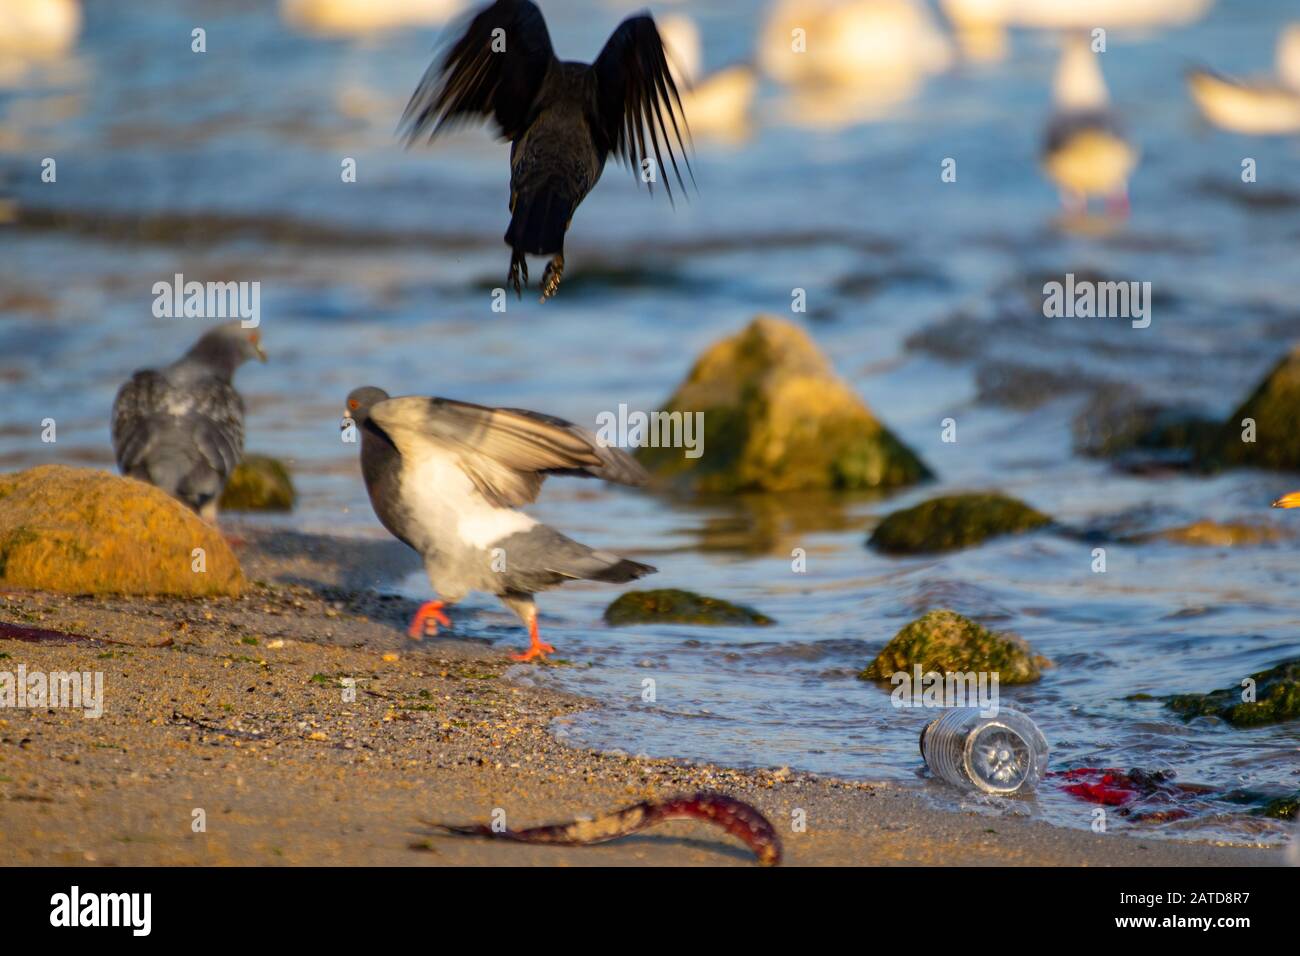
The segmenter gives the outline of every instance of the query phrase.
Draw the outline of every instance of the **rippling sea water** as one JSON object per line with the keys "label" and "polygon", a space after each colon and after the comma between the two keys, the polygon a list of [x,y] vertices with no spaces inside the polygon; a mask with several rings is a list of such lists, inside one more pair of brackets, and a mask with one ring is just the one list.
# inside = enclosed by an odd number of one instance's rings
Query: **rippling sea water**
{"label": "rippling sea water", "polygon": [[[1050,37],[1019,33],[1005,62],[954,68],[877,122],[814,130],[762,121],[748,142],[697,144],[698,193],[674,209],[613,166],[573,221],[565,284],[556,300],[489,311],[490,294],[506,273],[507,147],[469,131],[428,149],[401,150],[392,135],[402,106],[426,64],[437,31],[411,30],[368,40],[321,40],[290,31],[267,2],[90,2],[76,55],[0,89],[0,189],[21,209],[19,226],[0,228],[0,468],[54,461],[111,466],[107,415],[116,386],[136,367],[170,360],[198,334],[193,320],[153,319],[151,285],[170,278],[258,280],[269,364],[239,374],[249,408],[249,448],[289,459],[302,495],[297,513],[269,523],[361,537],[378,534],[350,447],[338,441],[343,396],[359,384],[545,410],[590,425],[601,410],[657,407],[703,348],[763,311],[789,315],[791,288],[807,289],[809,313],[798,318],[865,400],[938,474],[936,483],[887,496],[807,494],[690,502],[563,479],[551,481],[533,514],[590,544],[621,550],[659,565],[654,586],[682,586],[758,607],[780,623],[769,629],[605,628],[600,613],[616,590],[580,584],[542,597],[544,630],[572,667],[518,670],[522,677],[594,697],[603,706],[555,729],[576,745],[915,783],[940,801],[1088,826],[1092,809],[1047,787],[1035,800],[974,804],[918,775],[917,734],[930,714],[892,708],[888,692],[853,677],[901,625],[939,605],[1021,634],[1058,664],[1036,685],[1003,689],[1002,702],[1033,714],[1052,744],[1052,767],[1105,766],[1175,771],[1180,781],[1282,794],[1300,789],[1300,726],[1242,730],[1174,719],[1157,704],[1123,698],[1219,688],[1300,651],[1300,538],[1236,550],[1155,544],[1110,547],[1107,574],[1091,573],[1091,545],[1046,534],[935,558],[890,559],[864,549],[864,537],[880,514],[953,489],[1000,488],[1077,527],[1121,521],[1145,531],[1206,518],[1300,528],[1267,505],[1300,476],[1240,471],[1214,477],[1125,475],[1072,452],[1070,422],[1091,394],[1122,388],[1226,416],[1300,334],[1300,144],[1212,133],[1198,119],[1181,82],[1185,66],[1201,60],[1236,74],[1268,71],[1276,32],[1294,8],[1282,0],[1221,1],[1202,23],[1112,41],[1103,63],[1114,99],[1143,151],[1129,222],[1117,231],[1085,236],[1058,228],[1056,198],[1035,167],[1056,47]],[[1042,279],[1072,270],[1152,282],[1157,296],[1150,329],[1113,320],[1043,319],[1037,301]],[[761,21],[753,0],[720,0],[686,8],[701,24],[708,68],[748,57]],[[1274,843],[1283,825],[1212,803],[1188,819],[1159,825],[1112,820],[1112,828],[1191,838]],[[628,8],[584,2],[544,4],[560,56],[589,60]],[[1007,405],[979,383],[1039,368],[1065,373],[1045,397]],[[462,633],[500,638],[510,620],[491,598],[475,597],[456,621]],[[208,30],[208,54],[191,54],[187,37],[196,24]],[[45,416],[59,421],[57,445],[36,440]],[[1240,185],[1242,157],[1256,159],[1260,183]],[[57,184],[39,182],[40,159],[57,158]],[[340,183],[342,157],[357,159],[359,182]],[[958,443],[940,442],[940,421],[957,419]],[[958,159],[957,183],[939,181],[943,158]],[[807,573],[791,573],[792,548],[807,550]],[[643,677],[655,677],[657,702],[641,702]],[[763,89],[759,114],[773,116],[774,89]],[[428,582],[412,577],[401,588],[422,597]]]}

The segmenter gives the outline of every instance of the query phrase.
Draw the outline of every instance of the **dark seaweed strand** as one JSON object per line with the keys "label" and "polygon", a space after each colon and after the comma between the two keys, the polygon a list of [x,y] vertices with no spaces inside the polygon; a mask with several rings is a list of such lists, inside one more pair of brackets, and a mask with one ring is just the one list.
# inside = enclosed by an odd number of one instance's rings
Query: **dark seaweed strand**
{"label": "dark seaweed strand", "polygon": [[78,642],[96,644],[113,644],[122,646],[144,648],[156,648],[172,646],[173,639],[168,637],[158,644],[138,644],[131,642],[92,637],[75,633],[26,626],[0,621],[0,638],[33,643],[49,642],[54,643],[73,643]]}
{"label": "dark seaweed strand", "polygon": [[676,796],[660,801],[645,801],[593,819],[536,827],[518,831],[510,830],[496,831],[484,824],[461,826],[432,824],[447,833],[490,837],[524,843],[577,846],[596,844],[619,838],[670,819],[687,818],[714,823],[743,841],[755,854],[760,865],[769,866],[779,864],[782,854],[781,842],[773,826],[758,809],[744,802],[720,793],[701,791],[693,794]]}

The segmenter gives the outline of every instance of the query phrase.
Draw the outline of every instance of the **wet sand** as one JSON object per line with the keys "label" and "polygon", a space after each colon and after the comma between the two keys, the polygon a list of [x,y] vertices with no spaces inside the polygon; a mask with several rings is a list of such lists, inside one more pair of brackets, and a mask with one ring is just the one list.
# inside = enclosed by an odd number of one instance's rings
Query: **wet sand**
{"label": "wet sand", "polygon": [[[196,601],[73,597],[31,592],[0,592],[0,622],[85,636],[71,642],[0,640],[0,670],[104,671],[104,716],[92,720],[73,709],[0,709],[0,859],[10,865],[275,865],[752,865],[753,856],[737,840],[702,824],[678,820],[605,845],[576,848],[532,846],[438,834],[428,822],[487,822],[498,808],[514,829],[602,813],[641,800],[698,788],[716,789],[759,806],[783,836],[786,864],[1073,865],[1275,865],[1281,852],[1061,829],[1025,819],[940,811],[909,788],[841,781],[778,769],[753,771],[591,752],[567,747],[548,731],[552,721],[594,706],[589,702],[528,686],[529,668],[505,657],[523,637],[514,633],[493,645],[441,637],[415,643],[403,631],[415,603],[370,590],[416,564],[396,542],[340,542],[310,535],[237,528],[241,561],[252,585],[243,598]],[[355,680],[355,700],[344,700],[344,677]],[[806,830],[791,827],[797,809],[805,812]]]}

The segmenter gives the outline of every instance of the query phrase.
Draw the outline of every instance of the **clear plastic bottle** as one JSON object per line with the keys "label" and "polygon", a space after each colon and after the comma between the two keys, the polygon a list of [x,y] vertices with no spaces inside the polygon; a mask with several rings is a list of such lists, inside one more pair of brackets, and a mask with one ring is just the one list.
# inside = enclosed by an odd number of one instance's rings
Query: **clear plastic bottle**
{"label": "clear plastic bottle", "polygon": [[1049,752],[1047,740],[1030,718],[1020,712],[1001,707],[996,717],[982,717],[979,708],[952,708],[927,725],[920,737],[920,752],[933,773],[954,785],[1000,795],[1032,790],[1045,771]]}

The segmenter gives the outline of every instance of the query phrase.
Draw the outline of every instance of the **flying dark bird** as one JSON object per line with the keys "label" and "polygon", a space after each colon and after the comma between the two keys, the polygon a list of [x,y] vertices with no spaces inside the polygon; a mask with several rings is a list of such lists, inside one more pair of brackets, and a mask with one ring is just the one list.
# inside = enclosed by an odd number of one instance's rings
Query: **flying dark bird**
{"label": "flying dark bird", "polygon": [[531,647],[516,660],[530,660],[555,650],[540,639],[533,594],[577,578],[621,584],[656,571],[653,567],[583,545],[514,509],[535,499],[547,474],[594,477],[629,485],[643,485],[648,475],[624,450],[601,446],[593,435],[562,419],[521,409],[493,408],[446,399],[413,396],[392,398],[380,388],[362,387],[348,395],[343,428],[353,422],[361,434],[361,466],[368,493],[377,518],[395,536],[419,553],[439,599],[420,606],[407,631],[414,640],[450,624],[444,609],[474,590],[494,594],[530,629]]}
{"label": "flying dark bird", "polygon": [[555,56],[542,13],[530,0],[498,0],[475,16],[465,33],[426,72],[406,108],[402,122],[408,144],[424,136],[431,139],[448,125],[491,117],[500,135],[512,143],[510,206],[512,218],[503,239],[513,249],[508,280],[519,296],[528,279],[526,255],[551,256],[543,274],[541,302],[555,294],[564,273],[563,240],[576,208],[595,185],[611,152],[636,171],[651,191],[661,172],[671,202],[665,155],[681,188],[685,189],[676,154],[690,172],[686,151],[689,136],[681,103],[655,22],[647,13],[631,17],[620,23],[593,64],[562,62]]}
{"label": "flying dark bird", "polygon": [[266,361],[257,329],[244,329],[237,319],[206,332],[179,360],[159,370],[139,370],[119,389],[113,405],[112,441],[118,466],[124,475],[151,483],[172,495],[210,521],[215,521],[218,499],[230,475],[242,457],[244,436],[244,403],[231,382],[236,369],[251,357]]}

